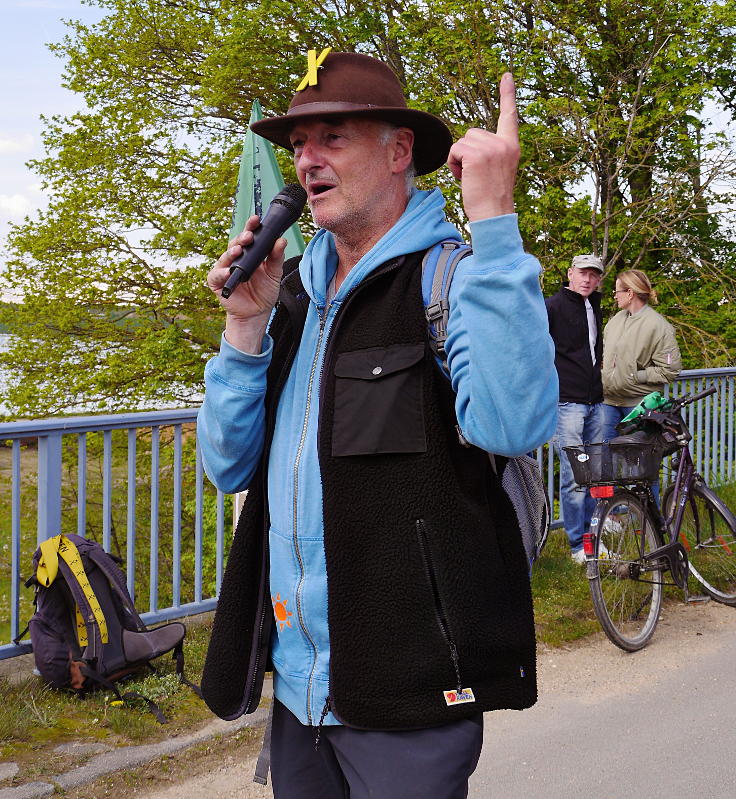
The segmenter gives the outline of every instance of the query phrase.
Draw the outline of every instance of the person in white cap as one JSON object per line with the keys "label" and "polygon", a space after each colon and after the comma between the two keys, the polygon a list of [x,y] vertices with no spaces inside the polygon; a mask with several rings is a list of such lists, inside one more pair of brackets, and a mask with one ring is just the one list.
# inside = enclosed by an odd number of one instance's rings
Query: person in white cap
{"label": "person in white cap", "polygon": [[559,455],[561,480],[560,502],[564,526],[570,545],[573,559],[580,564],[584,564],[583,535],[588,531],[595,502],[588,492],[576,484],[564,447],[601,441],[603,421],[602,405],[603,395],[601,374],[602,356],[602,319],[599,288],[605,268],[600,258],[592,254],[575,255],[568,271],[568,282],[555,294],[545,300],[549,321],[550,333],[555,344],[555,360],[559,381],[558,423],[553,441]]}

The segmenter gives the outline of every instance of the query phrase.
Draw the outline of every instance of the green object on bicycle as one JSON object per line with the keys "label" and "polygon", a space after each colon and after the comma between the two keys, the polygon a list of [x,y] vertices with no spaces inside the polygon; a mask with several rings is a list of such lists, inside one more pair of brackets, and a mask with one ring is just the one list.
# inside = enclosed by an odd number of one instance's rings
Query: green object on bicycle
{"label": "green object on bicycle", "polygon": [[635,408],[625,417],[621,421],[621,423],[631,422],[649,410],[659,410],[666,409],[672,404],[671,400],[667,398],[659,391],[655,391],[645,396]]}

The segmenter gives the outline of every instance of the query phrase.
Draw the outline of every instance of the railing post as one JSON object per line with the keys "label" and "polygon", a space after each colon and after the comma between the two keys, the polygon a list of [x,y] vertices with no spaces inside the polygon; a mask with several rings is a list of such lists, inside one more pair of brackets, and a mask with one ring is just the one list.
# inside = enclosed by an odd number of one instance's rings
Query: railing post
{"label": "railing post", "polygon": [[61,531],[62,437],[61,432],[51,432],[38,438],[38,486],[37,539],[39,543],[48,538],[58,535]]}
{"label": "railing post", "polygon": [[158,585],[159,563],[159,480],[160,458],[160,432],[158,426],[153,426],[151,437],[151,496],[150,505],[151,509],[150,516],[150,560],[149,583],[149,608],[151,612],[158,610]]}
{"label": "railing post", "polygon": [[137,431],[135,427],[130,427],[128,431],[128,468],[127,491],[127,524],[126,547],[126,566],[127,586],[134,603],[136,599],[135,580],[136,548],[136,473]]}
{"label": "railing post", "polygon": [[21,455],[20,442],[17,438],[12,444],[11,479],[11,603],[10,611],[11,625],[10,635],[12,641],[20,633],[19,618],[21,579],[21,536],[20,513],[21,487]]}

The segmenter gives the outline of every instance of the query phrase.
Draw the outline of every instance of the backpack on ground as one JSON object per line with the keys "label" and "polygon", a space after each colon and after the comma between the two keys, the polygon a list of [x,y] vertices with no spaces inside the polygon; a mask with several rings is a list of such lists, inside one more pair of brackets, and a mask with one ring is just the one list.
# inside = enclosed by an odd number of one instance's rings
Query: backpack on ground
{"label": "backpack on ground", "polygon": [[[539,557],[548,537],[551,516],[549,499],[539,466],[535,459],[527,455],[509,458],[488,453],[494,472],[498,474],[499,465],[502,471],[501,479],[502,485],[515,510],[528,560],[531,567]],[[445,347],[449,314],[449,296],[452,279],[457,266],[462,259],[472,253],[472,247],[455,240],[445,240],[426,251],[422,263],[422,289],[431,347],[444,374],[449,378],[449,369]],[[458,427],[458,436],[464,445],[471,446],[465,441]]]}
{"label": "backpack on ground", "polygon": [[33,574],[26,582],[26,587],[35,586],[35,612],[28,624],[36,668],[42,678],[54,688],[72,690],[81,695],[97,688],[109,689],[119,701],[136,698],[145,700],[149,708],[161,723],[166,721],[154,702],[134,692],[121,693],[114,683],[147,667],[155,672],[150,660],[171,651],[179,678],[199,695],[199,688],[184,678],[183,642],[186,631],[184,623],[175,621],[149,630],[136,611],[117,559],[95,542],[73,534],[61,534],[41,542],[33,557]]}

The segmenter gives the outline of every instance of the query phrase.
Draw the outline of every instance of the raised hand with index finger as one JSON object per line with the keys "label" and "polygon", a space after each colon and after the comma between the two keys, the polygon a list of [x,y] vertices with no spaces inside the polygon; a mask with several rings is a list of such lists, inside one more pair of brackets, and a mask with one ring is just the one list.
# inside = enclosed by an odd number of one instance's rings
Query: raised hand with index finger
{"label": "raised hand with index finger", "polygon": [[499,115],[496,133],[478,128],[471,128],[451,147],[447,163],[454,176],[461,184],[463,205],[470,222],[514,212],[513,192],[517,173],[520,151],[514,81],[511,73],[505,73],[501,79],[499,89]]}

